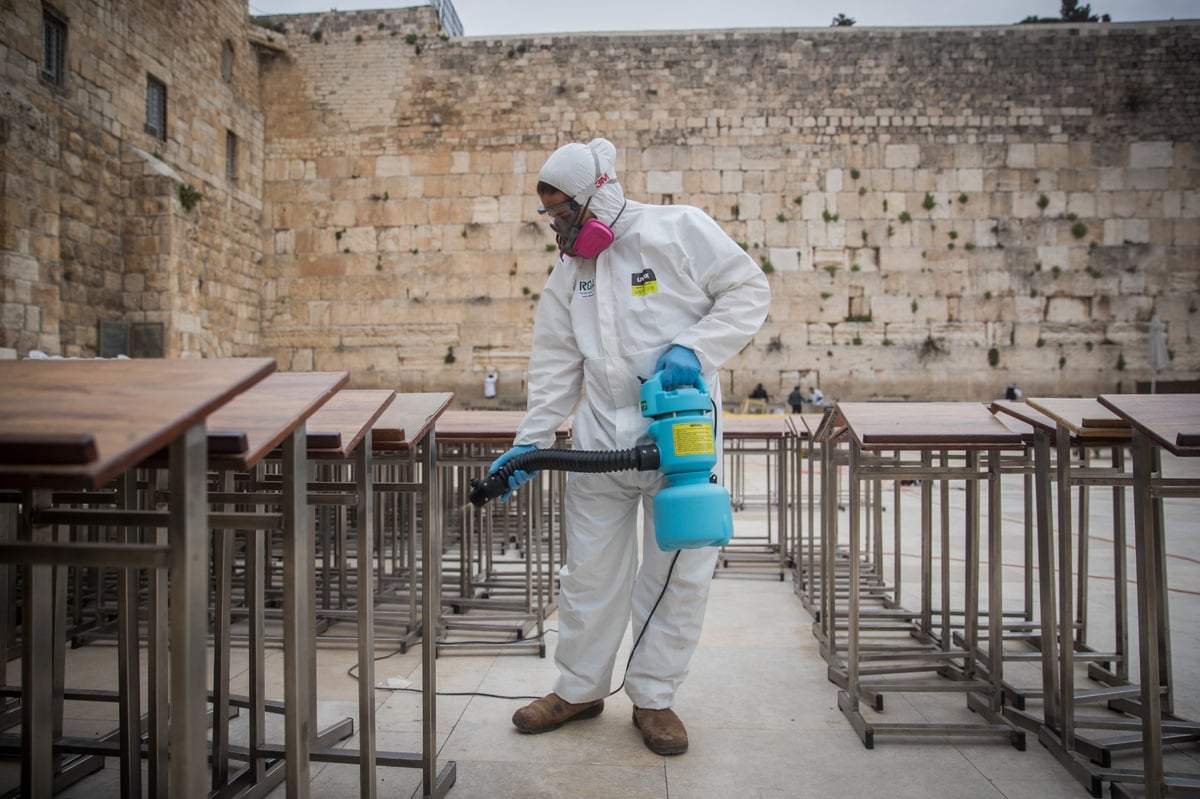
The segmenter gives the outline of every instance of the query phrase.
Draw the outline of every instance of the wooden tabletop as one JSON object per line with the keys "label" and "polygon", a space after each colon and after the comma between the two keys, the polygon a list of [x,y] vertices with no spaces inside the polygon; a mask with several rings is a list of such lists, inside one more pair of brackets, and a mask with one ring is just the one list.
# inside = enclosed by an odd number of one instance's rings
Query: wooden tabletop
{"label": "wooden tabletop", "polygon": [[346,389],[338,392],[325,403],[310,417],[307,428],[309,445],[307,451],[310,459],[343,459],[350,456],[395,398],[396,393],[389,389]]}
{"label": "wooden tabletop", "polygon": [[749,439],[774,439],[790,437],[794,432],[785,414],[763,414],[761,415],[722,415],[720,419],[721,434],[724,438],[732,440]]}
{"label": "wooden tabletop", "polygon": [[[210,443],[209,464],[211,468],[247,471],[277,447],[302,423],[306,421],[348,382],[348,372],[276,372],[236,397],[209,417],[208,428]],[[237,452],[217,452],[212,445],[213,440],[222,434],[243,434],[246,445],[244,450]]]}
{"label": "wooden tabletop", "polygon": [[1111,440],[1127,440],[1131,433],[1129,423],[1093,398],[1030,398],[1026,401],[1032,408],[1043,413],[1068,430],[1071,435],[1083,441],[1096,439]]}
{"label": "wooden tabletop", "polygon": [[990,409],[1005,426],[1014,431],[1021,433],[1028,443],[1032,441],[1036,431],[1040,430],[1049,433],[1052,442],[1057,431],[1057,423],[1051,418],[1023,401],[1009,400],[995,400],[990,405]]}
{"label": "wooden tabletop", "polygon": [[395,399],[380,417],[372,431],[372,443],[375,451],[407,451],[424,439],[453,399],[454,393],[398,393]]}
{"label": "wooden tabletop", "polygon": [[1112,394],[1100,396],[1098,400],[1102,405],[1111,410],[1161,446],[1173,454],[1187,457],[1200,456],[1200,394]]}
{"label": "wooden tabletop", "polygon": [[[437,437],[440,442],[451,442],[462,443],[512,441],[522,420],[526,417],[524,411],[459,410],[445,412],[437,419],[435,427]],[[561,440],[569,438],[572,420],[568,419],[556,430],[556,438]]]}
{"label": "wooden tabletop", "polygon": [[192,426],[275,370],[275,360],[267,358],[237,359],[32,360],[0,362],[0,488],[99,488],[167,445]]}
{"label": "wooden tabletop", "polygon": [[972,402],[856,402],[836,404],[837,412],[863,449],[964,449],[1019,448],[1024,446],[1021,436],[1005,427],[983,404]]}

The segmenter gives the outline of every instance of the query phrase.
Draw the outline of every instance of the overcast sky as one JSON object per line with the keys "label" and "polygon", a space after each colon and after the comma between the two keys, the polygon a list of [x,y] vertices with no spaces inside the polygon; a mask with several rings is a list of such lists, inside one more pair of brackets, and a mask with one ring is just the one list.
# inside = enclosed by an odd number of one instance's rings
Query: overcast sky
{"label": "overcast sky", "polygon": [[[858,26],[923,26],[1008,25],[1029,16],[1058,17],[1060,0],[833,0],[827,3],[808,0],[586,0],[452,0],[468,37],[557,32],[717,29],[776,27],[827,27],[838,12],[855,19]],[[1200,0],[1092,0],[1089,4],[1094,14],[1109,14],[1114,22],[1200,18]],[[299,13],[427,5],[420,0],[248,0],[251,15]]]}

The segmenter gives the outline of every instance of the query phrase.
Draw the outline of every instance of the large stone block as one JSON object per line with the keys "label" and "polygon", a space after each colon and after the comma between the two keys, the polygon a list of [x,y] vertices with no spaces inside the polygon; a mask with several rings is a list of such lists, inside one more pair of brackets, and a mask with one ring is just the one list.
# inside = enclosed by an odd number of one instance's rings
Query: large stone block
{"label": "large stone block", "polygon": [[1169,141],[1150,141],[1140,142],[1134,141],[1129,144],[1129,166],[1133,169],[1169,168],[1174,165],[1173,150],[1173,143]]}
{"label": "large stone block", "polygon": [[885,147],[884,166],[890,169],[916,169],[920,164],[920,146],[915,144],[890,144]]}

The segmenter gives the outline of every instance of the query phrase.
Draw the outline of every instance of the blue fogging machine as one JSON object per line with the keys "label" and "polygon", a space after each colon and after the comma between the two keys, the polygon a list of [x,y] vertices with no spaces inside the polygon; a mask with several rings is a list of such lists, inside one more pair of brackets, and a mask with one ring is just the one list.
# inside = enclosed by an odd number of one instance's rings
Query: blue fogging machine
{"label": "blue fogging machine", "polygon": [[667,551],[725,545],[731,540],[733,529],[730,496],[712,472],[716,462],[714,406],[702,378],[696,386],[663,387],[660,373],[642,383],[640,394],[641,415],[653,419],[648,430],[652,443],[614,451],[539,449],[516,455],[488,477],[471,480],[470,502],[478,508],[509,490],[508,479],[516,471],[555,470],[596,473],[661,470],[668,484],[654,498],[655,533],[659,549]]}

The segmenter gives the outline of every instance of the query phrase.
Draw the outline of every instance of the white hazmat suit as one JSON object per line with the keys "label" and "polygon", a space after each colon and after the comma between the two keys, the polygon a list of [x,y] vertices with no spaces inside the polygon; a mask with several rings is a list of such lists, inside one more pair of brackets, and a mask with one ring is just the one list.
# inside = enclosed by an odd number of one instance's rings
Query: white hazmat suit
{"label": "white hazmat suit", "polygon": [[[684,205],[654,206],[626,200],[615,175],[615,147],[606,139],[560,147],[541,168],[539,179],[572,197],[613,230],[614,242],[594,259],[564,256],[548,278],[537,309],[529,371],[528,409],[513,444],[552,447],[557,427],[574,411],[573,447],[592,450],[620,450],[646,442],[649,420],[640,415],[640,379],[652,376],[659,358],[675,344],[694,351],[713,399],[719,437],[721,396],[718,369],[749,342],[766,318],[770,300],[768,281],[759,266],[701,209]],[[610,693],[616,653],[631,617],[636,641],[663,588],[675,554],[660,551],[654,537],[653,496],[666,482],[658,472],[568,473],[565,500],[566,560],[560,571],[559,636],[555,658],[560,674],[553,691],[571,704],[600,699]],[[626,675],[626,691],[638,708],[670,709],[700,636],[707,597],[718,549],[681,550],[663,597],[634,653]],[[639,504],[644,515],[641,567],[638,563],[637,523]]]}

